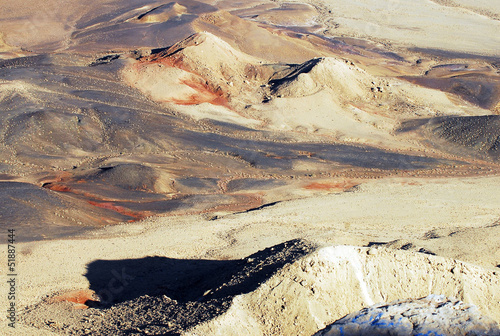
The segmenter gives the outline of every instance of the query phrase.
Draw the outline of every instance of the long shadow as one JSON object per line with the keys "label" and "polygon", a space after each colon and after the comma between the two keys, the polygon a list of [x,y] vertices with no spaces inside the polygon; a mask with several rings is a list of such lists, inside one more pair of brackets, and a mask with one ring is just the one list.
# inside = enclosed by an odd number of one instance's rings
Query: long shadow
{"label": "long shadow", "polygon": [[[137,259],[111,260],[97,260],[88,264],[86,276],[90,283],[90,289],[94,290],[101,298],[100,303],[92,302],[100,312],[89,316],[99,316],[92,321],[93,335],[177,335],[199,324],[219,316],[229,309],[234,296],[253,291],[281,268],[305,255],[315,248],[308,243],[300,240],[293,240],[266,249],[241,260],[199,260],[177,259],[156,256]],[[83,329],[76,332],[77,335],[87,335]]]}
{"label": "long shadow", "polygon": [[258,252],[244,259],[233,260],[176,259],[157,256],[134,259],[110,260],[96,260],[87,265],[87,271],[85,275],[90,283],[90,287],[100,298],[99,307],[108,307],[112,305],[145,296],[165,296],[178,302],[203,301],[228,297],[250,292],[254,290],[264,281],[286,264],[300,257],[310,250],[310,245],[300,240],[293,240]]}
{"label": "long shadow", "polygon": [[241,261],[235,260],[228,261],[175,259],[164,257],[155,256],[136,259],[110,260],[97,260],[88,265],[86,276],[90,283],[90,289],[94,290],[100,298],[100,306],[108,306],[137,298],[146,295],[154,296],[165,295],[174,300],[181,302],[191,301],[202,297],[210,282],[206,280],[214,277],[214,275],[221,274],[234,267],[238,267]]}

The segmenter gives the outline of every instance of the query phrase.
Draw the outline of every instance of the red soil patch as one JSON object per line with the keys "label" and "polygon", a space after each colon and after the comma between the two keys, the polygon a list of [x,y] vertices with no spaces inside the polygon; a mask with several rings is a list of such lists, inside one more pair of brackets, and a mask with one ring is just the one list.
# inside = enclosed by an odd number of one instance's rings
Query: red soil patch
{"label": "red soil patch", "polygon": [[[70,192],[76,195],[81,195],[88,198],[96,198],[96,196],[92,194],[89,193],[76,190],[66,185],[61,184],[57,183],[44,183],[41,187],[46,188],[53,191],[62,192]],[[77,183],[84,183],[79,181],[78,181]]]}
{"label": "red soil patch", "polygon": [[92,290],[88,289],[83,290],[78,290],[70,291],[54,297],[50,299],[49,303],[64,302],[62,301],[74,303],[74,309],[86,309],[90,306],[88,305],[97,302],[97,298]]}
{"label": "red soil patch", "polygon": [[64,185],[51,183],[47,183],[43,185],[43,187],[53,191],[64,192],[70,192],[72,191],[70,187]]}
{"label": "red soil patch", "polygon": [[198,93],[184,97],[172,98],[167,101],[170,102],[181,105],[197,105],[203,103],[209,103],[214,105],[218,105],[230,108],[228,101],[223,91],[219,88],[212,88],[208,85],[208,81],[206,81],[198,74],[187,67],[183,62],[182,56],[166,56],[162,54],[149,56],[136,65],[136,71],[140,71],[141,68],[155,64],[159,64],[168,67],[174,67],[192,74],[192,79],[184,79],[179,82],[193,89]]}
{"label": "red soil patch", "polygon": [[153,64],[160,64],[169,67],[175,67],[188,72],[193,72],[183,64],[183,56],[172,57],[161,53],[159,54],[152,55],[142,60],[138,65],[140,67],[147,66]]}
{"label": "red soil patch", "polygon": [[[114,199],[107,198],[103,197],[98,194],[94,194],[70,187],[70,186],[59,183],[45,183],[41,186],[53,191],[62,192],[68,192],[85,197],[91,199],[97,199],[101,201],[114,201]],[[153,191],[143,186],[143,188],[138,188],[135,190],[142,191]],[[75,184],[81,184],[89,182],[84,180],[78,180]]]}
{"label": "red soil patch", "polygon": [[153,215],[149,213],[133,211],[122,206],[119,206],[115,205],[111,202],[104,202],[88,201],[88,203],[94,206],[114,211],[127,216],[134,218],[134,220],[132,221],[140,220],[147,217]]}
{"label": "red soil patch", "polygon": [[[73,189],[70,187],[62,184],[56,183],[45,183],[42,187],[58,192],[70,192],[76,195],[84,196],[85,198],[98,199],[102,201],[100,202],[92,200],[87,200],[87,202],[93,206],[99,207],[104,209],[111,210],[123,215],[133,218],[131,222],[139,220],[147,217],[153,214],[149,212],[145,212],[133,211],[122,206],[118,206],[113,204],[112,200],[106,200],[101,198],[97,195],[93,195],[89,193]],[[78,181],[77,183],[82,183],[82,181]],[[107,218],[106,221],[110,221]]]}
{"label": "red soil patch", "polygon": [[69,172],[65,171],[63,172],[59,172],[55,173],[55,175],[48,176],[38,180],[38,182],[42,184],[44,186],[54,184],[70,178],[73,175]]}
{"label": "red soil patch", "polygon": [[172,102],[179,104],[188,105],[194,105],[204,103],[206,102],[211,104],[216,105],[224,106],[229,108],[228,102],[221,89],[216,90],[212,90],[207,84],[200,81],[194,81],[185,79],[180,81],[180,83],[189,87],[197,91],[197,93],[183,99],[172,99]]}

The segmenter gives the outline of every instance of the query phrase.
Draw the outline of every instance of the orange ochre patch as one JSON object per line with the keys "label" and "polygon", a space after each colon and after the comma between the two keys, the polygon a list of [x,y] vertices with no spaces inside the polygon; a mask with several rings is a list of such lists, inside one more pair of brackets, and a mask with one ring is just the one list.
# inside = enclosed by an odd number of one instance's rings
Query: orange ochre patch
{"label": "orange ochre patch", "polygon": [[199,74],[197,74],[184,65],[182,61],[182,57],[174,58],[176,57],[163,57],[156,55],[154,55],[143,61],[136,66],[139,68],[155,64],[160,64],[167,67],[174,67],[192,74],[193,80],[185,79],[180,80],[180,84],[187,86],[198,92],[191,95],[183,97],[172,98],[167,101],[180,105],[195,105],[203,103],[209,103],[214,105],[218,105],[230,108],[229,103],[222,90],[220,89],[214,89],[209,86],[206,81],[204,83]]}
{"label": "orange ochre patch", "polygon": [[90,302],[97,302],[95,292],[89,289],[85,289],[83,290],[77,290],[69,291],[65,293],[58,295],[50,299],[49,303],[64,302],[62,301],[70,302],[74,304],[74,309],[87,309]]}
{"label": "orange ochre patch", "polygon": [[127,216],[134,218],[134,220],[138,220],[142,219],[151,215],[151,214],[145,212],[141,212],[133,211],[122,206],[119,206],[115,205],[111,202],[104,202],[88,201],[89,204],[102,208],[114,211]]}

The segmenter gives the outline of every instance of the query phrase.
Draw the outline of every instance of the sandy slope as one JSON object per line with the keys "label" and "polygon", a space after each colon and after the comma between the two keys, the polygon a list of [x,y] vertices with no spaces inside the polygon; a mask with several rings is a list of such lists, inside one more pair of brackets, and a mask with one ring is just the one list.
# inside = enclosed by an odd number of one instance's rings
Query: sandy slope
{"label": "sandy slope", "polygon": [[[438,1],[434,2],[425,0],[414,1],[410,0],[386,1],[365,0],[353,1],[334,1],[326,0],[311,3],[317,3],[324,6],[323,17],[333,17],[330,24],[335,26],[331,34],[344,34],[381,39],[390,43],[425,49],[438,49],[459,52],[497,56],[500,40],[496,33],[500,28],[500,22],[491,16],[481,15],[469,10],[465,10],[459,6],[461,2],[451,1]],[[481,3],[478,7],[486,8],[494,13],[498,11],[498,6],[495,0]]]}
{"label": "sandy slope", "polygon": [[[115,260],[159,256],[180,259],[199,259],[224,260],[245,257],[259,250],[296,237],[303,237],[321,244],[346,244],[362,246],[371,243],[381,244],[399,239],[404,243],[388,244],[388,250],[384,249],[387,261],[380,261],[380,267],[388,267],[392,249],[405,248],[405,258],[426,258],[425,254],[412,256],[418,249],[482,265],[490,270],[500,263],[500,248],[496,239],[498,235],[498,177],[489,178],[374,181],[361,185],[355,191],[281,203],[261,210],[229,216],[208,222],[201,217],[173,217],[149,219],[141,223],[118,226],[95,232],[95,236],[82,239],[18,244],[19,258],[19,272],[21,281],[19,305],[33,304],[57,291],[89,288],[89,282],[84,275],[88,264],[97,259]],[[371,302],[378,302],[384,298],[401,299],[429,294],[423,286],[411,286],[412,290],[423,290],[419,293],[395,292],[388,287],[387,297],[374,297]],[[466,294],[464,299],[479,305],[483,312],[496,318],[498,307],[494,300],[485,299],[490,308],[483,310],[485,306]],[[456,295],[457,286],[451,284],[450,291],[437,288],[431,292],[435,294]],[[472,239],[482,239],[473,250],[468,249]],[[337,313],[339,317],[363,305],[359,305]],[[424,262],[414,262],[415,267],[424,267]],[[308,281],[312,284],[320,280],[313,276]],[[450,259],[442,259],[444,263],[455,263]],[[476,287],[478,283],[469,281],[469,286]],[[421,281],[429,281],[427,274]]]}
{"label": "sandy slope", "polygon": [[[324,327],[326,321],[334,321],[354,310],[373,305],[378,302],[389,302],[402,297],[418,298],[437,293],[461,298],[480,307],[484,314],[494,317],[498,314],[495,302],[498,298],[499,276],[468,265],[421,254],[380,250],[360,249],[350,246],[338,246],[322,248],[283,269],[253,292],[236,297],[231,308],[222,316],[193,329],[186,335],[265,335],[270,334],[285,335],[290,334],[309,335]],[[387,328],[394,333],[397,328]]]}

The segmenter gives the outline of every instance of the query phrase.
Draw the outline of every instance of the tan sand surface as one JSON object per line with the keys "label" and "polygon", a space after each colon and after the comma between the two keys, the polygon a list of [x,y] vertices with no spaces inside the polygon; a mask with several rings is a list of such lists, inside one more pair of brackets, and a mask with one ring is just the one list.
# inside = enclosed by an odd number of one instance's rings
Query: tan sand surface
{"label": "tan sand surface", "polygon": [[[485,267],[490,270],[500,263],[500,247],[498,243],[498,188],[499,178],[495,177],[480,178],[417,180],[400,179],[367,182],[348,192],[285,202],[260,210],[227,216],[209,222],[199,216],[154,218],[134,224],[111,227],[78,239],[18,244],[19,258],[19,305],[30,305],[55,292],[88,288],[89,282],[84,276],[87,264],[98,259],[114,260],[155,256],[183,259],[217,259],[222,260],[242,258],[259,250],[298,237],[305,238],[321,245],[346,245],[365,246],[371,243],[382,244],[400,240],[404,242],[388,244],[396,250],[404,245],[412,252],[422,248],[444,257],[457,259]],[[415,295],[388,291],[392,299]],[[470,245],[473,239],[480,239],[475,248],[471,250]],[[490,301],[491,309],[498,311],[498,305]],[[488,310],[490,316],[498,318],[497,313]],[[479,304],[476,299],[471,299],[475,304]],[[372,299],[377,302],[382,298]],[[1,289],[6,290],[3,283]]]}
{"label": "tan sand surface", "polygon": [[[439,49],[458,52],[496,56],[500,43],[500,39],[497,33],[500,28],[500,22],[493,17],[478,14],[469,10],[465,10],[459,6],[452,6],[461,2],[453,1],[438,1],[434,2],[423,0],[414,1],[408,0],[386,1],[363,0],[355,1],[326,1],[315,2],[325,7],[323,17],[333,16],[332,25],[337,24],[331,34],[343,34],[380,39],[395,44],[427,49]],[[477,5],[486,11],[498,12],[498,4],[493,0]]]}
{"label": "tan sand surface", "polygon": [[[244,0],[127,1],[27,0],[20,3],[3,1],[0,7],[0,204],[0,228],[17,228],[16,256],[18,328],[7,328],[7,315],[0,313],[0,335],[311,335],[345,316],[377,304],[406,300],[410,303],[438,300],[454,305],[464,319],[475,317],[491,326],[500,320],[500,73],[500,8],[497,0]],[[8,282],[0,280],[0,308],[7,306]],[[8,259],[6,240],[0,240],[0,263]]]}

